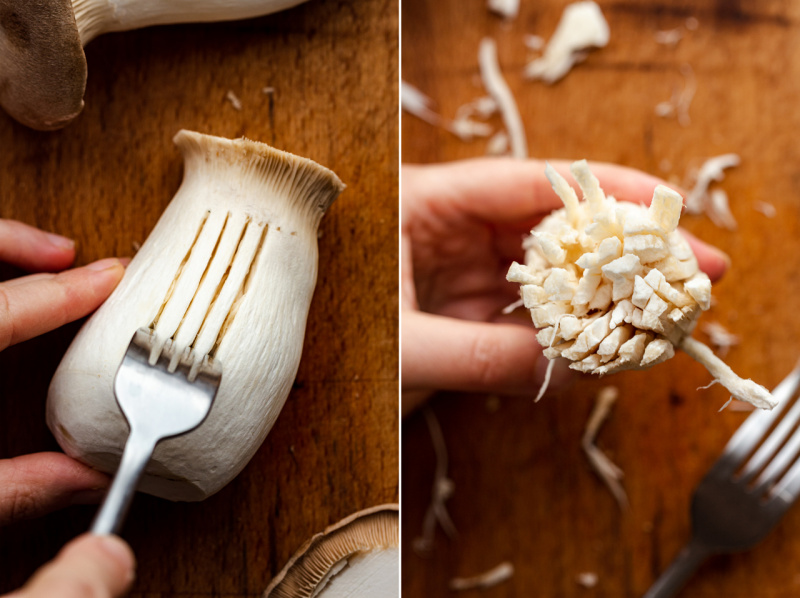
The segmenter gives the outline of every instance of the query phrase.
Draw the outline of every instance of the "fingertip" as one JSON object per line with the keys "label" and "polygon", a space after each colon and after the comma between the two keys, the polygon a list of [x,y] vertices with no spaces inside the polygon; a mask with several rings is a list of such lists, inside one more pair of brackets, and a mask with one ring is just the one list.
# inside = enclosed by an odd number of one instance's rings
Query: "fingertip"
{"label": "fingertip", "polygon": [[125,272],[125,265],[121,259],[114,257],[98,260],[83,267],[91,276],[97,290],[98,294],[104,298],[108,296],[121,280]]}
{"label": "fingertip", "polygon": [[75,243],[72,239],[52,233],[45,233],[45,238],[52,247],[64,251],[74,251]]}
{"label": "fingertip", "polygon": [[41,272],[59,272],[71,266],[75,259],[75,242],[68,238],[51,233],[42,232],[41,235],[32,235],[31,240],[32,245],[25,253],[26,259],[20,261],[19,265],[28,271]]}
{"label": "fingertip", "polygon": [[86,533],[73,540],[63,548],[57,559],[57,563],[62,562],[74,563],[77,568],[79,563],[87,561],[97,566],[106,586],[112,589],[112,594],[116,595],[126,590],[134,580],[136,563],[134,554],[129,545],[117,535],[101,535]]}
{"label": "fingertip", "polygon": [[120,579],[125,579],[125,583],[129,585],[134,580],[136,563],[135,557],[132,550],[128,544],[118,536],[114,535],[89,535],[94,538],[99,549],[104,552],[109,561],[115,563],[120,572]]}
{"label": "fingertip", "polygon": [[681,228],[681,232],[689,243],[697,259],[700,269],[708,275],[712,282],[719,280],[731,266],[731,258],[724,252],[718,248],[699,239]]}
{"label": "fingertip", "polygon": [[87,270],[95,272],[101,272],[103,271],[124,268],[124,266],[118,257],[112,257],[110,258],[106,258],[96,261],[84,266]]}
{"label": "fingertip", "polygon": [[37,571],[25,587],[19,592],[19,596],[27,598],[43,598],[51,596],[99,596],[118,597],[123,595],[130,587],[135,577],[136,562],[132,550],[120,537],[83,534],[66,545],[54,560]]}

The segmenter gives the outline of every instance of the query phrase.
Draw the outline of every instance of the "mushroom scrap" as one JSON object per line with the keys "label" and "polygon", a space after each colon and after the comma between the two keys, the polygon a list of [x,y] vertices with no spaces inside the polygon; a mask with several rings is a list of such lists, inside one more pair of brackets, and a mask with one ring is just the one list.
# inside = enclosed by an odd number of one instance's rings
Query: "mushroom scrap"
{"label": "mushroom scrap", "polygon": [[237,20],[270,14],[299,4],[306,0],[155,0],[0,0],[0,105],[16,120],[34,129],[55,130],[65,126],[81,113],[87,76],[87,67],[83,47],[96,37],[106,32],[131,30],[153,25]]}
{"label": "mushroom scrap", "polygon": [[691,247],[677,229],[683,201],[678,193],[662,185],[656,187],[650,208],[606,197],[584,159],[573,164],[571,170],[586,199],[580,202],[572,186],[548,164],[545,173],[565,207],[546,217],[524,242],[525,264],[513,263],[507,275],[509,281],[519,283],[524,306],[529,309],[546,358],[567,358],[573,370],[602,375],[629,369],[646,369],[672,357],[677,346],[706,367],[733,396],[761,408],[772,408],[777,403],[766,389],[751,380],[742,380],[706,346],[690,336],[700,313],[711,306],[711,281],[700,269]]}
{"label": "mushroom scrap", "polygon": [[360,596],[374,598],[396,598],[399,594],[399,505],[391,504],[367,509],[354,514],[316,535],[303,545],[279,574],[274,578],[262,598],[307,598],[318,597],[331,598]]}

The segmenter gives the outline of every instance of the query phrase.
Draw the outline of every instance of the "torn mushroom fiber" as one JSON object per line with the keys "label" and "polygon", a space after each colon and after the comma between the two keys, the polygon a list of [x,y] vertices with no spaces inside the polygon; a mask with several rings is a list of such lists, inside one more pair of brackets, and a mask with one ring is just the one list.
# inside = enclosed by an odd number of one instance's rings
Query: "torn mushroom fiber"
{"label": "torn mushroom fiber", "polygon": [[584,201],[580,201],[572,186],[548,164],[546,175],[565,206],[546,217],[524,242],[525,264],[513,263],[507,275],[509,281],[519,283],[524,304],[530,312],[546,357],[568,359],[573,370],[600,375],[631,369],[645,369],[671,358],[675,347],[682,349],[705,366],[734,397],[762,408],[771,408],[777,403],[766,389],[752,381],[739,378],[711,351],[690,336],[701,312],[710,308],[711,284],[707,275],[700,271],[691,247],[677,229],[683,201],[678,193],[662,185],[656,187],[650,207],[615,200],[605,195],[584,159],[572,165],[571,172],[583,192]]}

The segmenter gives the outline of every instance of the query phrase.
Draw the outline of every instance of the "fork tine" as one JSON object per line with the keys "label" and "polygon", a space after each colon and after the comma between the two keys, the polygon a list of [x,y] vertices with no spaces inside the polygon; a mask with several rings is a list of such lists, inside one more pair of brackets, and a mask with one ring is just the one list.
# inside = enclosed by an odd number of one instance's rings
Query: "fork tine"
{"label": "fork tine", "polygon": [[[788,464],[785,460],[791,443],[800,443],[800,436],[794,435],[785,448],[781,450],[779,454],[775,454],[793,430],[796,424],[800,419],[800,401],[796,401],[773,431],[765,438],[763,443],[752,457],[745,465],[742,471],[741,481],[747,482],[768,463],[770,459],[774,459],[759,478],[759,485],[762,479],[767,479],[780,471],[775,471],[776,462],[782,462],[784,467]],[[787,406],[789,399],[784,399]]]}
{"label": "fork tine", "polygon": [[777,479],[778,475],[785,471],[787,467],[797,460],[798,453],[800,453],[800,434],[794,434],[769,463],[762,473],[758,476],[756,484],[753,491],[760,494]]}
{"label": "fork tine", "polygon": [[794,503],[800,493],[800,461],[796,461],[789,469],[785,475],[781,478],[772,490],[772,500],[780,499],[785,503],[787,507]]}
{"label": "fork tine", "polygon": [[778,404],[772,411],[758,410],[750,415],[737,430],[726,445],[721,456],[711,469],[714,474],[721,475],[731,475],[758,444],[772,425],[783,413],[787,409],[789,401],[800,385],[800,360],[794,368],[778,385],[772,393]]}

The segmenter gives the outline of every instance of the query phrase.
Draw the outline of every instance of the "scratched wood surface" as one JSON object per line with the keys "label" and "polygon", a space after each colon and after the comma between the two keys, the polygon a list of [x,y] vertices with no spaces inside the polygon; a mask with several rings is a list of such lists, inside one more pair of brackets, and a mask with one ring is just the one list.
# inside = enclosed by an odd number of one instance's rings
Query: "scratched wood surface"
{"label": "scratched wood surface", "polygon": [[[398,500],[397,335],[397,96],[398,6],[396,0],[313,0],[288,12],[238,23],[160,28],[102,36],[87,47],[89,74],[85,111],[74,124],[55,134],[30,131],[0,113],[0,217],[17,219],[77,239],[79,265],[108,255],[130,256],[135,244],[143,241],[181,182],[182,158],[170,140],[181,127],[228,137],[246,136],[310,158],[333,169],[348,186],[321,223],[319,279],[308,323],[304,353],[296,384],[271,434],[243,473],[221,492],[201,503],[175,504],[145,496],[137,497],[124,532],[140,562],[132,597],[258,596],[304,540],[358,509]],[[58,449],[43,421],[47,383],[78,327],[74,325],[0,353],[0,457]],[[68,540],[88,528],[96,508],[73,507],[40,519],[0,529],[0,594],[17,587]],[[241,99],[241,112],[224,99],[229,89]],[[261,92],[267,85],[275,88],[272,97]],[[5,268],[4,277],[18,274]]]}
{"label": "scratched wood surface", "polygon": [[[484,35],[497,39],[501,67],[521,109],[532,157],[604,160],[632,166],[680,182],[707,157],[736,151],[742,164],[728,173],[721,187],[728,192],[739,229],[733,232],[715,227],[705,216],[683,217],[683,226],[729,253],[733,266],[714,289],[716,304],[700,321],[717,321],[742,338],[725,358],[735,371],[772,388],[791,368],[800,353],[797,260],[800,250],[800,162],[798,97],[800,93],[800,6],[779,0],[700,1],[598,0],[611,28],[611,41],[553,87],[523,80],[521,71],[530,53],[523,44],[523,34],[552,35],[566,1],[521,2],[520,16],[508,24],[487,12],[483,1],[466,3],[455,0],[403,0],[402,78],[434,98],[441,113],[452,117],[458,106],[484,94],[477,78],[477,46]],[[424,559],[412,550],[430,495],[435,458],[423,417],[418,412],[402,421],[403,596],[445,596],[449,578],[477,574],[508,559],[517,569],[510,581],[480,593],[488,597],[641,596],[690,537],[689,506],[691,492],[746,414],[729,410],[716,412],[729,396],[718,386],[697,392],[710,379],[704,368],[681,354],[650,371],[626,373],[602,380],[583,379],[570,390],[533,404],[529,400],[441,394],[429,403],[443,429],[455,492],[447,504],[459,534],[451,540],[438,530],[433,553]],[[800,508],[795,508],[758,548],[747,553],[715,558],[702,567],[680,596],[691,597],[739,596],[772,597],[796,595],[800,589]],[[597,389],[609,382],[619,386],[621,396],[597,443],[623,468],[630,508],[623,513],[590,469],[579,444]],[[486,141],[465,143],[404,113],[402,120],[403,162],[431,163],[483,155]],[[691,65],[697,84],[688,126],[654,115],[655,106],[683,88],[685,64]],[[679,27],[684,37],[674,48],[655,43],[655,32]],[[778,216],[770,220],[753,208],[758,200],[773,203]],[[590,590],[575,582],[584,571],[597,574],[598,584]],[[698,19],[695,32],[685,28],[689,17]]]}

